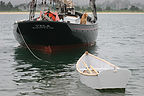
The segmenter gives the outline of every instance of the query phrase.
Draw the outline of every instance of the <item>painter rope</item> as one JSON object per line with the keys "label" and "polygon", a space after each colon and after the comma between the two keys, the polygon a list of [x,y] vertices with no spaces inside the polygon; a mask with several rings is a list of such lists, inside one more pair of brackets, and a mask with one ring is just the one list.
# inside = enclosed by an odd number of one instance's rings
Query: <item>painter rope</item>
{"label": "painter rope", "polygon": [[18,30],[20,33],[20,35],[22,39],[24,42],[24,43],[29,51],[36,59],[41,60],[42,60],[42,59],[35,55],[33,51],[32,53],[32,51],[26,42],[19,28],[19,27],[18,25]]}

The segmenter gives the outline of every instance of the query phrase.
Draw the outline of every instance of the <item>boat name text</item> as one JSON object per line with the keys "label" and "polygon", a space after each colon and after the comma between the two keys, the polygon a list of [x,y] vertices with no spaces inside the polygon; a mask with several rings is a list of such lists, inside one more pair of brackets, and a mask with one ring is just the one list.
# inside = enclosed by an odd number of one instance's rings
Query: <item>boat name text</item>
{"label": "boat name text", "polygon": [[35,25],[31,28],[36,29],[55,29],[49,25]]}

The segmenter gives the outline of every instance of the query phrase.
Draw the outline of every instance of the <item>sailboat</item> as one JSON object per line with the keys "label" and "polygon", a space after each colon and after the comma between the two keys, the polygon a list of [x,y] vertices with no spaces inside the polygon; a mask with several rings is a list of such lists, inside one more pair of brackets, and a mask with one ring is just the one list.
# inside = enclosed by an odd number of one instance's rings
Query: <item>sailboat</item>
{"label": "sailboat", "polygon": [[51,53],[57,51],[71,49],[79,47],[88,46],[93,46],[95,45],[98,32],[97,31],[97,16],[95,0],[89,0],[89,4],[92,10],[92,14],[90,17],[87,13],[74,10],[76,9],[73,0],[42,0],[42,11],[41,9],[40,14],[37,18],[35,15],[36,10],[38,1],[36,0],[32,0],[30,3],[30,10],[29,19],[27,20],[20,20],[15,22],[14,25],[14,30],[13,32],[16,39],[22,46],[27,47],[30,49],[34,49],[43,51],[49,53]]}

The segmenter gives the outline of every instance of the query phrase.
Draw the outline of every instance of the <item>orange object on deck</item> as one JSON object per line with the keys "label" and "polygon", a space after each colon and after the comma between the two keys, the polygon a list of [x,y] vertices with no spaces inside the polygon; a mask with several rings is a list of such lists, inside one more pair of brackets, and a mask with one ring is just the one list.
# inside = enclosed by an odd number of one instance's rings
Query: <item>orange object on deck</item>
{"label": "orange object on deck", "polygon": [[60,20],[58,15],[57,12],[53,12],[49,11],[44,13],[46,14],[44,15],[46,15],[52,19],[54,21],[59,21]]}
{"label": "orange object on deck", "polygon": [[[60,20],[58,15],[57,12],[46,11],[45,10],[44,15],[46,15],[53,21],[59,21]],[[44,12],[40,11],[40,15],[37,19],[37,21],[42,17],[43,13]]]}

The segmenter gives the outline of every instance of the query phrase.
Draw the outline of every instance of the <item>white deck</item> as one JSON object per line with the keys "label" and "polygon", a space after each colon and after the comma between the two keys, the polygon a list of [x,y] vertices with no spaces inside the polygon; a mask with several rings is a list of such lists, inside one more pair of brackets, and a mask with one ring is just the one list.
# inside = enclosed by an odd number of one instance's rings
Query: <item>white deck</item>
{"label": "white deck", "polygon": [[[75,24],[80,24],[80,17],[71,16],[67,16],[63,18],[65,19],[63,21],[65,22],[69,22]],[[91,23],[87,21],[87,24],[86,25],[92,24]],[[62,20],[60,20],[61,21],[62,23]]]}

